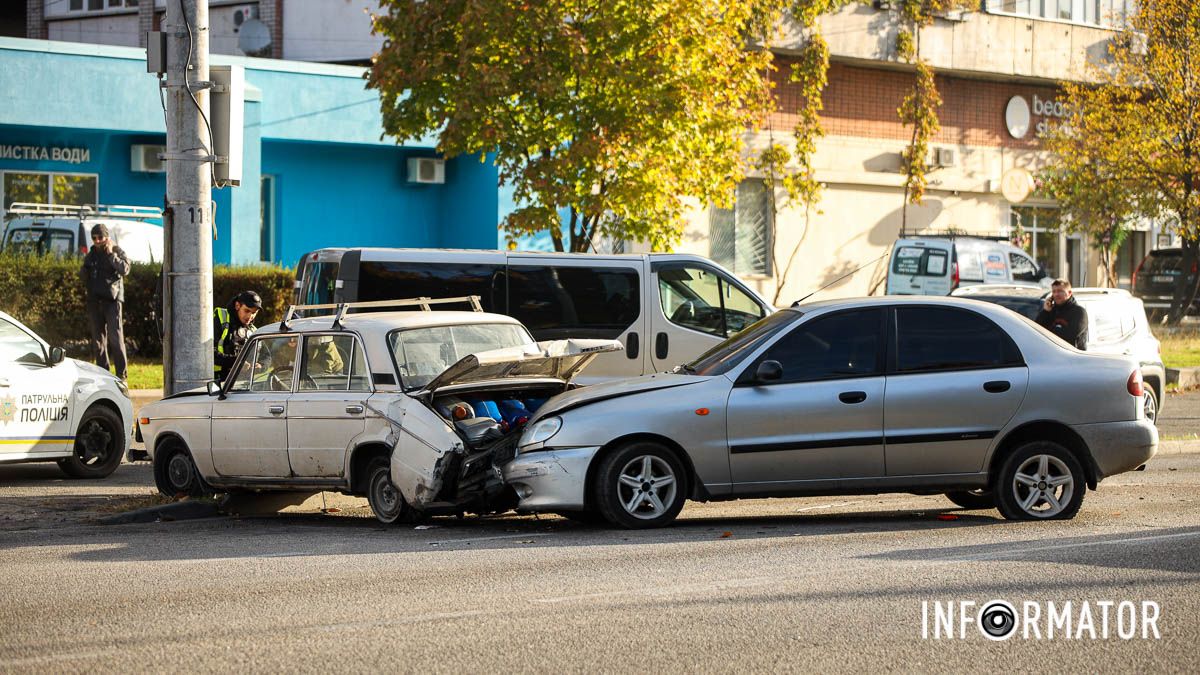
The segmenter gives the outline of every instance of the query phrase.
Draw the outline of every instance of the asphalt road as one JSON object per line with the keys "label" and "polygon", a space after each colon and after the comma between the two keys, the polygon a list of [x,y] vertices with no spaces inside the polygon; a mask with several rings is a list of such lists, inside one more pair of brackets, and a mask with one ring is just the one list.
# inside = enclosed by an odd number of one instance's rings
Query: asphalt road
{"label": "asphalt road", "polygon": [[[380,527],[356,499],[336,501],[336,513],[321,513],[318,498],[285,515],[109,526],[93,524],[97,515],[151,502],[148,466],[124,465],[109,481],[87,482],[62,480],[52,466],[0,467],[0,671],[421,671],[425,672],[650,670],[659,671],[901,670],[1198,671],[1200,662],[1200,454],[1158,456],[1145,471],[1114,477],[1088,496],[1077,519],[1063,523],[1010,523],[991,511],[958,511],[942,497],[884,496],[774,500],[688,505],[676,526],[646,533],[591,529],[559,518],[435,519],[433,528]],[[1076,629],[1086,600],[1100,632],[1100,601],[1158,602],[1160,639],[1120,639],[1113,624],[1109,639],[1078,639],[1015,637],[995,643],[970,626],[962,639],[922,639],[922,602],[992,601],[1073,603]]]}

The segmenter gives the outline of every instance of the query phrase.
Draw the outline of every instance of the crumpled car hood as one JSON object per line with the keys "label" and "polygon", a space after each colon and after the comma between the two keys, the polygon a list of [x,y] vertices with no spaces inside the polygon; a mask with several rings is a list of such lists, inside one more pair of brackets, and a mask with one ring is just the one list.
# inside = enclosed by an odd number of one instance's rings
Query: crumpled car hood
{"label": "crumpled car hood", "polygon": [[659,373],[596,384],[566,392],[551,399],[537,411],[537,415],[530,423],[545,417],[584,405],[610,399],[653,390],[685,386],[707,381],[710,377],[671,373]]}
{"label": "crumpled car hood", "polygon": [[623,350],[623,344],[615,340],[593,339],[567,339],[540,342],[533,344],[473,353],[452,365],[424,386],[424,391],[433,392],[445,387],[504,379],[537,378],[550,378],[568,382],[600,353]]}

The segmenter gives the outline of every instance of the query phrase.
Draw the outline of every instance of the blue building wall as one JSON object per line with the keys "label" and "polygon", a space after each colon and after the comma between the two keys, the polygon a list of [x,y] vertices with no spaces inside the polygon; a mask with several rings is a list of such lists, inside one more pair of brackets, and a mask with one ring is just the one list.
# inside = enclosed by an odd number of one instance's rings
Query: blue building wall
{"label": "blue building wall", "polygon": [[[447,162],[444,185],[408,184],[405,160],[410,156],[436,156],[432,137],[401,146],[383,135],[377,93],[365,89],[362,68],[213,55],[212,63],[246,67],[245,146],[242,186],[213,191],[217,225],[213,251],[215,263],[245,263],[260,260],[261,174],[274,177],[274,240],[269,259],[290,267],[306,251],[325,246],[412,246],[494,248],[504,240],[496,229],[511,203],[500,196],[494,164],[466,157]],[[19,159],[0,159],[0,171],[54,171],[98,174],[100,202],[161,207],[165,188],[165,174],[137,174],[130,171],[130,146],[135,143],[165,144],[164,120],[155,77],[145,72],[144,50],[96,45],[0,38],[0,145],[88,148],[91,159],[85,164]]]}

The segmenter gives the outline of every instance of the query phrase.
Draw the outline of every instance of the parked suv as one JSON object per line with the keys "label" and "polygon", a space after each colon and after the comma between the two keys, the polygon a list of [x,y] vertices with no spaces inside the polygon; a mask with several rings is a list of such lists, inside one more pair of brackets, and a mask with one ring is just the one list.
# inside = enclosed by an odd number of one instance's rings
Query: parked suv
{"label": "parked suv", "polygon": [[[1183,250],[1179,248],[1165,248],[1151,251],[1140,263],[1133,277],[1133,293],[1142,300],[1153,322],[1170,310],[1177,285],[1194,283],[1197,272],[1197,263],[1192,264],[1190,270],[1185,270]],[[1188,311],[1189,315],[1200,313],[1200,296]]]}
{"label": "parked suv", "polygon": [[[1160,352],[1160,344],[1151,331],[1142,301],[1123,289],[1099,288],[1074,288],[1073,292],[1077,302],[1087,310],[1089,323],[1086,351],[1132,356],[1138,359],[1145,384],[1143,395],[1145,416],[1155,422],[1162,409],[1165,381],[1165,369]],[[1039,289],[1016,286],[973,286],[957,290],[951,295],[990,302],[1006,307],[1031,319],[1035,319],[1047,295]]]}

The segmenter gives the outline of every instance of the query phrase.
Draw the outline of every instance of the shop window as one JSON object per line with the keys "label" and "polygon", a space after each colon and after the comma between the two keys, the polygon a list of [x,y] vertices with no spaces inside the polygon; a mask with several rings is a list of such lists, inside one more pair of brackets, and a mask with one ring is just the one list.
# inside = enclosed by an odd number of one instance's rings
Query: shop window
{"label": "shop window", "polygon": [[3,203],[5,211],[15,202],[27,202],[41,204],[87,205],[98,203],[98,179],[97,175],[79,174],[65,174],[34,172],[10,172],[3,172]]}
{"label": "shop window", "polygon": [[709,257],[720,264],[740,275],[771,275],[770,259],[771,249],[771,219],[769,195],[765,183],[758,179],[747,179],[738,184],[733,208],[727,209],[714,207],[710,210],[709,231],[710,246]]}
{"label": "shop window", "polygon": [[1059,209],[1051,207],[1012,206],[1011,211],[1011,226],[1013,231],[1019,233],[1019,240],[1017,244],[1029,252],[1038,266],[1046,269],[1051,277],[1062,277],[1063,270],[1058,269],[1059,255]]}

